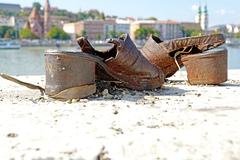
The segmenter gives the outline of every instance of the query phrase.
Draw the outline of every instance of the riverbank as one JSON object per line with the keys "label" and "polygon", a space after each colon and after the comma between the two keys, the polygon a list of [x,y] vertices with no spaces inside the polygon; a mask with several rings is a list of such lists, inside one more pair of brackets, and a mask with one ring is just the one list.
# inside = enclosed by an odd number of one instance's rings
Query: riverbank
{"label": "riverbank", "polygon": [[[240,113],[240,70],[229,70],[229,81],[219,86],[191,86],[187,84],[185,71],[179,72],[165,84],[163,88],[152,91],[139,92],[123,89],[117,89],[111,95],[97,96],[93,96],[88,99],[83,99],[78,102],[61,102],[50,99],[46,97],[41,97],[39,91],[30,90],[2,79],[0,79],[0,150],[0,159],[24,159],[47,160],[70,159],[76,160],[85,159],[93,159],[99,156],[107,156],[113,159],[136,159],[140,160],[153,159],[201,159],[205,160],[212,159],[240,159],[240,121],[239,117]],[[44,76],[21,76],[17,78],[44,86]],[[100,150],[105,146],[105,151]]]}
{"label": "riverbank", "polygon": [[[46,40],[40,39],[30,40],[24,39],[19,41],[22,47],[58,47],[56,48],[63,47],[78,47],[76,40],[57,40],[51,39],[53,40]],[[90,41],[90,42],[93,46],[100,47],[107,47],[111,46],[110,44],[105,41],[100,41],[96,40],[94,41]]]}

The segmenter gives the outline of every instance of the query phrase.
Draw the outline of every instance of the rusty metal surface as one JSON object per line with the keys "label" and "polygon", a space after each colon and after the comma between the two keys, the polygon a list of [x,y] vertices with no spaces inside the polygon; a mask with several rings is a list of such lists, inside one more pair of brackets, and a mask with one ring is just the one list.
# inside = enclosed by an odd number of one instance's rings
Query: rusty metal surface
{"label": "rusty metal surface", "polygon": [[[215,48],[216,47],[224,43],[225,43],[225,39],[223,35],[221,34],[211,34],[213,35],[209,35],[194,37],[190,37],[175,39],[162,42],[159,38],[154,36],[150,36],[149,38],[141,50],[142,50],[143,55],[153,64],[161,68],[163,71],[166,77],[169,77],[179,70],[177,66],[173,57],[177,52],[181,52],[184,54],[193,54],[200,53],[209,49]],[[181,68],[183,65],[180,56],[178,56],[177,61]]]}
{"label": "rusty metal surface", "polygon": [[227,81],[227,49],[223,48],[218,48],[220,49],[216,49],[210,50],[200,54],[190,55],[183,56],[182,59],[183,63],[186,68],[188,77],[188,80],[190,84],[219,84],[224,82]]}
{"label": "rusty metal surface", "polygon": [[[115,79],[123,83],[120,84],[123,86],[132,89],[140,90],[153,89],[161,87],[164,82],[164,75],[161,69],[155,66],[148,61],[137,48],[128,35],[124,35],[124,36],[118,39],[110,40],[109,43],[112,43],[114,46],[110,49],[104,52],[96,51],[87,40],[87,39],[82,37],[77,40],[83,52],[84,52],[104,58],[104,64],[107,66],[103,69],[109,73]],[[105,80],[106,77],[102,75],[97,75],[100,79]],[[100,71],[95,72],[98,74]]]}
{"label": "rusty metal surface", "polygon": [[[82,98],[95,92],[95,66],[95,62],[90,60],[82,54],[81,53],[57,51],[46,51],[45,54],[45,60],[46,80],[46,84],[45,88],[47,96],[48,95],[53,96],[60,93],[61,92],[70,88],[72,92],[68,92],[68,99],[73,98]],[[85,87],[91,85],[91,87],[88,87],[91,91],[85,89],[81,90],[81,87]],[[78,88],[77,91],[72,88]]]}

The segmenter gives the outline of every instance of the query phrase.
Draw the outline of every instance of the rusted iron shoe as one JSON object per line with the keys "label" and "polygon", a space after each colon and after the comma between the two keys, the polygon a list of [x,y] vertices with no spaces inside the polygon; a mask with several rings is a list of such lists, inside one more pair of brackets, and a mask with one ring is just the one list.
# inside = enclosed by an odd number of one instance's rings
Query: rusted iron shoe
{"label": "rusted iron shoe", "polygon": [[[101,52],[94,49],[86,38],[82,37],[78,38],[77,40],[83,52],[100,57],[104,59],[104,65],[100,64],[101,68],[103,68],[107,75],[113,79],[120,81],[122,86],[132,89],[139,90],[146,90],[153,89],[161,87],[164,82],[164,75],[161,69],[155,66],[148,61],[137,48],[128,35],[127,34],[117,39],[111,39],[107,42],[113,44],[113,47],[109,50]],[[106,76],[102,74],[102,70],[98,67],[96,72],[98,79],[105,80],[109,80]]]}
{"label": "rusted iron shoe", "polygon": [[193,85],[201,85],[205,84],[216,85],[224,82],[227,81],[227,53],[227,49],[225,48],[219,48],[211,50],[210,50],[200,54],[188,55],[186,55],[181,58],[184,65],[186,69],[189,83]]}
{"label": "rusted iron shoe", "polygon": [[95,60],[87,55],[83,53],[77,52],[62,51],[54,50],[49,50],[45,52],[45,62],[46,80],[45,93],[49,96],[53,98],[63,100],[83,98],[88,96],[96,92],[95,77]]}
{"label": "rusted iron shoe", "polygon": [[164,73],[166,78],[170,77],[171,76],[179,70],[179,68],[183,66],[183,64],[180,57],[184,54],[194,54],[201,53],[205,51],[216,47],[222,45],[225,41],[225,37],[221,34],[213,34],[209,35],[201,36],[182,38],[165,41],[161,41],[158,37],[152,35],[149,38],[141,50],[142,50],[143,55],[153,64],[159,67],[163,70]]}

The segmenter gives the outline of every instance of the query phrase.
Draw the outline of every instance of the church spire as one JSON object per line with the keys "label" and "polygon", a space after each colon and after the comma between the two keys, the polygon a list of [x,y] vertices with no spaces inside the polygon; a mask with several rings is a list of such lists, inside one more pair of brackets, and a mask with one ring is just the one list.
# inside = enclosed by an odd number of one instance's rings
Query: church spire
{"label": "church spire", "polygon": [[198,12],[197,19],[197,23],[201,24],[201,20],[202,12],[201,4],[199,2]]}
{"label": "church spire", "polygon": [[45,0],[44,15],[44,36],[46,37],[48,32],[50,29],[51,24],[50,23],[50,5],[49,0]]}
{"label": "church spire", "polygon": [[206,3],[203,9],[202,18],[201,22],[202,20],[201,26],[203,30],[207,30],[208,28],[208,22],[209,24],[208,17],[208,10],[207,5]]}
{"label": "church spire", "polygon": [[195,18],[196,23],[198,23],[200,25],[201,29],[205,31],[206,30],[208,29],[209,19],[207,4],[207,0],[206,2],[203,8],[202,9],[201,2],[202,1],[199,1],[199,5],[197,14]]}
{"label": "church spire", "polygon": [[204,8],[205,20],[205,29],[208,29],[208,20],[209,22],[208,17],[208,9],[206,4]]}

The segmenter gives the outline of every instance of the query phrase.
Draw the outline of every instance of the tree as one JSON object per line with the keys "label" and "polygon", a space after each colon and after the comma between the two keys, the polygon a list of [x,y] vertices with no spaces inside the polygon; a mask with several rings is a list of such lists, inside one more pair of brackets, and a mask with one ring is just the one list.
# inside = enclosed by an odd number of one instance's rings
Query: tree
{"label": "tree", "polygon": [[238,39],[240,39],[240,32],[236,32],[238,33],[235,33],[234,37]]}
{"label": "tree", "polygon": [[39,11],[40,11],[42,6],[41,5],[39,2],[34,2],[32,5],[33,9],[34,7]]}
{"label": "tree", "polygon": [[102,11],[99,16],[99,19],[104,20],[105,20],[105,15]]}
{"label": "tree", "polygon": [[186,37],[199,36],[201,36],[202,35],[202,31],[198,29],[183,29],[183,31]]}
{"label": "tree", "polygon": [[117,35],[118,33],[118,37],[120,37],[126,33],[123,32],[118,32]]}
{"label": "tree", "polygon": [[135,38],[138,39],[142,40],[143,39],[147,39],[148,36],[152,34],[153,35],[157,36],[158,38],[160,36],[160,32],[152,28],[145,28],[143,27],[138,29],[133,33],[135,34]]}
{"label": "tree", "polygon": [[87,33],[84,29],[81,33],[81,36],[86,37],[87,35]]}
{"label": "tree", "polygon": [[0,26],[0,38],[3,38],[8,29],[8,26]]}
{"label": "tree", "polygon": [[101,18],[101,14],[98,10],[94,9],[90,10],[89,9],[88,14],[91,19],[100,19]]}
{"label": "tree", "polygon": [[149,20],[155,20],[153,21],[159,20],[155,17],[150,17],[146,19]]}
{"label": "tree", "polygon": [[110,31],[109,33],[108,31],[108,37],[111,38],[117,38],[124,34],[123,32]]}
{"label": "tree", "polygon": [[4,36],[5,39],[11,39],[11,35],[9,31],[7,31]]}
{"label": "tree", "polygon": [[84,20],[88,19],[88,14],[85,12],[80,11],[76,13],[77,20]]}
{"label": "tree", "polygon": [[7,16],[16,16],[17,14],[18,13],[10,11],[4,10],[0,10],[0,15]]}
{"label": "tree", "polygon": [[56,27],[52,27],[48,33],[47,32],[47,37],[51,39],[63,40],[67,40],[71,38],[70,37],[65,31],[61,29]]}
{"label": "tree", "polygon": [[15,32],[17,31],[12,28],[11,28],[9,29],[8,29],[4,36],[4,38],[9,39],[15,39],[16,38],[16,34],[18,34]]}
{"label": "tree", "polygon": [[37,37],[30,29],[24,28],[26,29],[21,29],[20,32],[20,38],[23,39],[36,39]]}
{"label": "tree", "polygon": [[111,38],[117,38],[118,36],[117,32],[115,31],[112,31],[108,32],[108,37]]}
{"label": "tree", "polygon": [[16,34],[17,34],[16,30],[12,27],[6,26],[0,26],[0,38],[9,38],[13,39],[16,38]]}
{"label": "tree", "polygon": [[26,12],[27,11],[21,10],[18,14],[18,16],[22,17],[26,17],[30,14]]}
{"label": "tree", "polygon": [[99,34],[96,35],[96,40],[101,40],[101,35]]}
{"label": "tree", "polygon": [[76,34],[76,37],[87,37],[87,33],[84,29],[80,34]]}

